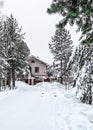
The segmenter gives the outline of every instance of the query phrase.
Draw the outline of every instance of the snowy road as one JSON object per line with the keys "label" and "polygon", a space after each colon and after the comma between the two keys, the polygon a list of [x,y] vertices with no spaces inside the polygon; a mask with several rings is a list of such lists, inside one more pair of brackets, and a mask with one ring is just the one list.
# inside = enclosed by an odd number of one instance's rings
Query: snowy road
{"label": "snowy road", "polygon": [[[13,91],[2,92],[0,96],[0,130],[93,130],[93,123],[90,122],[87,116],[88,112],[88,110],[93,110],[93,106],[90,107],[90,106],[82,104],[79,103],[69,96],[68,95],[70,94],[64,94],[64,89],[60,88],[54,89],[56,88],[50,88],[50,85],[46,87],[48,89],[43,88],[39,85],[38,87],[30,87],[26,86],[26,84],[18,83],[16,84],[21,87]],[[47,84],[43,84],[45,88],[45,86]]]}

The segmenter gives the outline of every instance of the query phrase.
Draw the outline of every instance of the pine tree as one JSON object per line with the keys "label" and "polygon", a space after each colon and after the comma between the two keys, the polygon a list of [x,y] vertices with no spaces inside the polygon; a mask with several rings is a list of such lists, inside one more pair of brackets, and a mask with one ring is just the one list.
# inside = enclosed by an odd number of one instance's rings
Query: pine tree
{"label": "pine tree", "polygon": [[52,41],[49,45],[49,47],[54,56],[54,62],[59,62],[58,65],[57,69],[60,71],[61,84],[63,82],[62,79],[62,75],[64,76],[66,75],[66,71],[68,60],[69,62],[69,56],[70,58],[72,51],[72,46],[73,48],[72,43],[71,37],[69,33],[66,29],[56,29],[56,31],[54,37],[52,37]]}
{"label": "pine tree", "polygon": [[55,64],[48,66],[46,72],[49,78],[50,77],[52,76],[53,78],[57,78],[57,71],[54,65]]}
{"label": "pine tree", "polygon": [[9,66],[9,65],[4,59],[0,58],[0,92],[2,90],[2,86],[3,84],[3,89],[6,89],[6,83],[7,73],[7,69]]}
{"label": "pine tree", "polygon": [[9,17],[7,17],[2,26],[2,30],[1,45],[3,51],[1,51],[0,55],[6,60],[9,65],[9,67],[7,69],[7,73],[8,77],[7,78],[8,85],[10,86],[11,81],[12,79],[12,87],[15,87],[15,80],[16,72],[23,69],[26,65],[26,58],[29,54],[30,52],[25,42],[24,41],[24,34],[21,33],[22,29],[23,28],[19,28],[18,25],[17,21],[12,15]]}
{"label": "pine tree", "polygon": [[49,77],[53,76],[53,71],[52,66],[48,66],[46,72],[48,76]]}
{"label": "pine tree", "polygon": [[70,62],[69,67],[72,68],[74,76],[74,82],[73,86],[75,87],[76,85],[78,92],[81,91],[82,91],[82,96],[81,100],[82,102],[92,104],[92,94],[93,78],[93,44],[88,45],[84,45],[80,44],[76,49],[76,50],[71,61]]}
{"label": "pine tree", "polygon": [[[72,60],[71,58],[68,66],[68,69],[71,69],[73,72],[74,78],[75,83],[77,79],[77,78],[79,75],[79,71],[81,70],[85,63],[85,58],[83,57],[85,54],[85,46],[81,44],[80,45],[76,47],[75,51],[73,53]],[[75,87],[75,84],[74,85]]]}
{"label": "pine tree", "polygon": [[67,25],[68,22],[71,26],[74,24],[76,24],[78,27],[78,31],[81,30],[82,34],[81,38],[86,35],[86,38],[82,40],[82,42],[88,44],[93,43],[93,25],[92,27],[93,23],[93,0],[53,0],[52,4],[51,4],[50,8],[47,9],[47,12],[50,14],[54,13],[58,13],[61,14],[62,18],[63,19],[59,22],[58,26],[62,28],[63,27]]}

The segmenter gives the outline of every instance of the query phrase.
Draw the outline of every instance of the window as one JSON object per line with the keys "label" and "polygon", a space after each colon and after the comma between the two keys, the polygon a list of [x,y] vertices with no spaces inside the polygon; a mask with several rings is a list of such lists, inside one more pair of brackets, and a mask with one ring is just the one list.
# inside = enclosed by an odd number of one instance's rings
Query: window
{"label": "window", "polygon": [[39,80],[39,77],[35,77],[36,80]]}
{"label": "window", "polygon": [[39,67],[35,67],[35,73],[39,73]]}
{"label": "window", "polygon": [[31,63],[35,63],[34,59],[33,61],[32,59]]}

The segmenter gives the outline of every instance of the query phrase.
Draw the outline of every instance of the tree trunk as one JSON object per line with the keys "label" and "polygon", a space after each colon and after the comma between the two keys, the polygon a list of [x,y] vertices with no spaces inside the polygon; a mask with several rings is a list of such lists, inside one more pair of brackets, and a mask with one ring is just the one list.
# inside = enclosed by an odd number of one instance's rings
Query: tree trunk
{"label": "tree trunk", "polygon": [[7,83],[6,83],[11,90],[11,73],[10,68],[7,73]]}
{"label": "tree trunk", "polygon": [[92,86],[90,84],[89,89],[88,101],[91,106],[92,104]]}
{"label": "tree trunk", "polygon": [[60,79],[61,77],[61,82],[60,80],[61,84],[63,83],[62,74],[62,59],[61,61],[61,66],[60,67],[61,75]]}
{"label": "tree trunk", "polygon": [[14,90],[15,86],[15,68],[13,66],[12,71],[12,87]]}

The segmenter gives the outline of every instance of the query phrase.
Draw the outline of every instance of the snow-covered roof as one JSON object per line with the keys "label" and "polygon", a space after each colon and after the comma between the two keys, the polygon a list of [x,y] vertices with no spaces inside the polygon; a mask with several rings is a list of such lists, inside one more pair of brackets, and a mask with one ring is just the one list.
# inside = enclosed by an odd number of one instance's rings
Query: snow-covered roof
{"label": "snow-covered roof", "polygon": [[28,56],[27,60],[34,59],[35,59],[43,64],[47,65],[48,67],[49,65],[49,64],[40,59],[40,58],[33,55],[29,55],[31,56]]}

